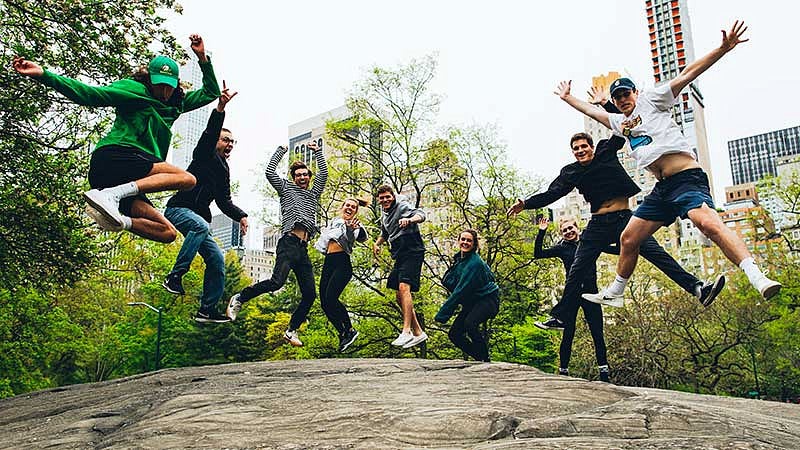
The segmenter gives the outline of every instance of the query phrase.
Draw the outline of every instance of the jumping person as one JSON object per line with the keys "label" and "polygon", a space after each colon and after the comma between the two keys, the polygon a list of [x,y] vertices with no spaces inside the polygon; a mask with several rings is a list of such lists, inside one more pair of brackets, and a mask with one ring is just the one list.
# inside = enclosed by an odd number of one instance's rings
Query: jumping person
{"label": "jumping person", "polygon": [[460,304],[461,309],[447,335],[454,345],[477,361],[490,362],[487,342],[479,329],[480,325],[495,317],[499,310],[499,288],[495,282],[494,274],[477,253],[479,247],[478,234],[475,229],[466,229],[460,233],[458,242],[460,251],[453,257],[453,264],[441,281],[450,294],[442,305],[434,318],[437,322],[446,323]]}
{"label": "jumping person", "polygon": [[237,93],[230,93],[223,80],[223,89],[216,108],[212,111],[206,128],[193,152],[193,158],[187,171],[196,177],[197,183],[192,190],[179,192],[168,200],[164,215],[185,237],[172,270],[162,284],[170,293],[183,294],[182,278],[198,251],[206,264],[200,306],[195,318],[199,322],[227,322],[231,319],[218,312],[217,305],[223,293],[225,274],[223,253],[211,235],[209,225],[213,219],[208,205],[214,200],[222,212],[235,221],[239,222],[242,234],[246,234],[248,226],[247,214],[232,203],[230,189],[230,173],[227,161],[234,147],[235,141],[230,130],[223,127],[226,105]]}
{"label": "jumping person", "polygon": [[357,217],[359,206],[366,206],[367,202],[361,199],[347,198],[341,208],[340,217],[334,218],[328,226],[322,230],[320,237],[314,247],[325,255],[319,289],[321,306],[327,318],[339,333],[339,343],[338,352],[344,352],[355,340],[359,334],[352,326],[348,311],[339,299],[345,287],[352,277],[353,271],[350,257],[355,241],[364,242],[369,236]]}
{"label": "jumping person", "polygon": [[742,239],[726,226],[715,211],[707,176],[698,163],[695,155],[679,127],[671,118],[671,109],[681,91],[738,44],[749,40],[742,37],[747,28],[737,20],[728,32],[722,31],[722,41],[719,47],[689,65],[674,79],[640,95],[632,81],[627,78],[616,79],[611,85],[610,93],[614,103],[621,113],[611,113],[600,110],[570,94],[570,82],[562,82],[555,93],[569,105],[611,129],[615,135],[627,138],[631,145],[632,155],[639,167],[646,167],[659,181],[637,210],[624,231],[621,240],[621,251],[615,280],[603,291],[595,295],[584,295],[588,300],[610,305],[622,298],[625,287],[636,266],[640,245],[662,226],[671,224],[676,217],[687,218],[719,247],[728,259],[744,271],[753,287],[767,300],[779,292],[781,284],[766,277],[758,267]]}
{"label": "jumping person", "polygon": [[[549,222],[548,218],[541,218],[539,222],[539,231],[536,237],[534,249],[534,259],[551,258],[560,258],[567,274],[572,266],[579,241],[579,229],[577,223],[574,219],[562,220],[559,225],[562,240],[552,247],[543,250],[543,242]],[[584,314],[584,318],[588,325],[594,346],[597,361],[600,381],[609,382],[609,369],[603,332],[603,318],[602,307],[598,304],[590,302],[581,298],[578,303]],[[569,364],[571,357],[573,340],[576,329],[576,317],[570,320],[566,320],[559,351],[560,364],[559,375],[569,375]],[[596,270],[589,270],[583,282],[581,292],[597,292]]]}
{"label": "jumping person", "polygon": [[424,210],[413,208],[410,204],[396,199],[393,189],[386,184],[377,188],[377,199],[382,208],[381,221],[381,234],[376,240],[373,246],[373,252],[376,258],[380,251],[380,246],[388,241],[394,264],[387,281],[387,287],[396,291],[396,300],[401,310],[403,325],[401,332],[391,345],[410,348],[425,341],[428,337],[419,324],[413,305],[412,292],[418,292],[420,287],[421,268],[424,261],[425,247],[420,234],[418,224],[426,220]]}
{"label": "jumping person", "polygon": [[[575,320],[582,287],[588,274],[596,272],[596,261],[600,253],[611,244],[619,244],[620,235],[632,216],[627,199],[641,191],[618,161],[617,152],[625,143],[623,138],[617,136],[599,141],[596,152],[591,136],[585,133],[577,133],[570,138],[570,146],[576,161],[564,167],[559,175],[549,186],[547,191],[530,197],[526,200],[519,199],[508,209],[508,215],[517,214],[523,210],[544,207],[561,198],[577,187],[590,206],[592,217],[581,235],[573,263],[569,270],[561,300],[553,308],[549,319],[539,324],[539,328],[556,329],[563,328],[566,321]],[[689,293],[695,295],[703,306],[709,306],[724,285],[725,279],[721,275],[714,283],[704,284],[694,276],[688,273],[650,236],[642,242],[640,250],[643,256]],[[592,94],[597,103],[613,110],[614,106],[607,102],[597,89]],[[621,297],[615,305],[622,306]]]}
{"label": "jumping person", "polygon": [[320,199],[326,183],[328,174],[327,165],[322,149],[317,147],[316,143],[312,142],[308,144],[317,163],[319,172],[314,178],[313,187],[310,183],[313,173],[303,161],[294,161],[289,167],[292,183],[276,174],[277,166],[287,151],[287,147],[279,146],[271,158],[265,172],[267,180],[277,192],[280,198],[282,225],[281,231],[282,235],[277,244],[275,265],[271,277],[246,288],[231,297],[226,311],[231,320],[235,320],[243,304],[253,298],[264,293],[277,291],[285,284],[290,269],[294,272],[301,292],[301,300],[291,317],[290,324],[283,337],[290,344],[298,347],[303,345],[298,335],[298,329],[305,320],[316,296],[313,269],[308,254],[307,243],[318,230],[316,221]]}
{"label": "jumping person", "polygon": [[158,56],[150,61],[149,65],[140,69],[129,79],[121,80],[102,87],[89,86],[79,81],[44,70],[37,64],[19,57],[14,58],[13,66],[16,71],[54,89],[79,105],[98,107],[116,107],[116,118],[110,131],[98,143],[91,157],[88,179],[92,189],[83,194],[88,204],[87,211],[102,229],[109,231],[128,230],[147,239],[167,243],[175,240],[178,231],[150,202],[144,194],[169,190],[190,190],[197,182],[192,174],[165,162],[172,136],[170,127],[181,114],[209,104],[221,95],[211,63],[205,52],[202,38],[194,33],[190,37],[192,50],[198,58],[203,77],[202,89],[185,92],[179,85],[179,70],[176,62],[165,56]]}

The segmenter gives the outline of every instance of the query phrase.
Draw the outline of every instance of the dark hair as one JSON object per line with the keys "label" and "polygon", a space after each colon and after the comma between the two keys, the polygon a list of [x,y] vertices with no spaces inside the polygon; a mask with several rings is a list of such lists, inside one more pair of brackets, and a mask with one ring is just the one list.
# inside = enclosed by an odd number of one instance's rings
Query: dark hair
{"label": "dark hair", "polygon": [[[153,86],[150,79],[150,75],[147,66],[140,66],[131,76],[132,79],[145,85],[149,93],[152,95],[153,90]],[[183,101],[185,94],[179,82],[177,86],[173,91],[171,97],[167,100],[166,104],[170,106],[179,106]]]}
{"label": "dark hair", "polygon": [[388,192],[389,193],[393,195],[391,196],[395,196],[394,192],[391,186],[385,184],[380,186],[377,189],[377,194],[379,195],[382,193]]}
{"label": "dark hair", "polygon": [[475,252],[478,250],[479,246],[478,232],[474,229],[469,228],[462,230],[459,234],[459,238],[462,233],[468,233],[472,235],[473,239],[473,247],[471,251],[471,252]]}
{"label": "dark hair", "polygon": [[576,141],[581,140],[586,140],[588,144],[592,147],[594,147],[592,137],[588,134],[584,132],[580,132],[573,135],[570,140],[570,148],[572,148],[572,144]]}
{"label": "dark hair", "polygon": [[225,127],[221,128],[221,131],[224,131],[229,133],[232,134],[232,132],[227,128],[223,128]]}
{"label": "dark hair", "polygon": [[313,173],[307,166],[303,161],[297,160],[293,162],[292,162],[289,168],[292,178],[294,178],[295,174],[295,173],[298,169],[302,169],[304,168],[308,170],[309,174],[309,176],[313,176]]}

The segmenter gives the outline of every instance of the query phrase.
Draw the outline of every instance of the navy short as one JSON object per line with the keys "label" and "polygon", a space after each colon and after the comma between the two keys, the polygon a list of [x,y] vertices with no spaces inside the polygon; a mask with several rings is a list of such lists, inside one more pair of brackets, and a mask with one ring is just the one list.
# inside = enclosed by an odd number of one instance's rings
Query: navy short
{"label": "navy short", "polygon": [[701,207],[704,203],[711,208],[715,208],[710,192],[708,177],[700,167],[679,172],[656,183],[651,193],[646,196],[633,215],[639,218],[650,221],[661,222],[668,225],[674,222],[678,216],[686,220],[689,210]]}
{"label": "navy short", "polygon": [[387,282],[387,287],[395,290],[399,290],[399,283],[405,283],[409,285],[412,292],[418,292],[420,288],[421,267],[424,261],[424,252],[400,252],[397,256],[392,270],[389,275]]}
{"label": "navy short", "polygon": [[[95,189],[103,189],[144,178],[150,173],[155,163],[163,162],[155,156],[136,148],[117,146],[106,146],[97,149],[92,153],[88,178],[91,187]],[[130,215],[132,203],[136,198],[153,206],[146,196],[140,193],[134,196],[121,199],[119,211],[126,215]]]}

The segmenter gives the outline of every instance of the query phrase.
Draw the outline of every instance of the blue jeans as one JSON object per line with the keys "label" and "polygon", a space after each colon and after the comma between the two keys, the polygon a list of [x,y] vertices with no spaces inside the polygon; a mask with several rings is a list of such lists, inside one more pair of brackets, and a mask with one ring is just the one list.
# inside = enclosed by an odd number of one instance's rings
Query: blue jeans
{"label": "blue jeans", "polygon": [[200,300],[202,309],[208,311],[215,309],[217,303],[223,294],[225,274],[224,269],[224,257],[219,247],[211,236],[209,225],[203,218],[188,208],[178,207],[167,207],[164,213],[165,217],[184,235],[184,241],[170,275],[184,275],[188,270],[194,258],[198,252],[206,264],[203,283],[203,290]]}

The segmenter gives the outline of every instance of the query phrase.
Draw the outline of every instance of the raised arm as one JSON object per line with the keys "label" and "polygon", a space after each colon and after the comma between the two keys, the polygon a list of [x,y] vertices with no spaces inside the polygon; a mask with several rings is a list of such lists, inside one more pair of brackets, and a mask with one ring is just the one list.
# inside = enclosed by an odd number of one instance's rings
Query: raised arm
{"label": "raised arm", "polygon": [[548,205],[563,197],[575,188],[575,184],[569,180],[569,165],[562,170],[558,177],[550,184],[545,192],[533,195],[526,199],[518,199],[507,211],[507,216],[515,215],[525,209],[534,209],[543,207]]}
{"label": "raised arm", "polygon": [[682,90],[723,56],[734,48],[740,43],[748,41],[750,39],[741,39],[747,28],[744,23],[737,20],[728,32],[721,30],[722,34],[722,42],[719,47],[686,66],[682,72],[675,78],[669,82],[673,97],[677,97]]}
{"label": "raised arm", "polygon": [[278,193],[280,195],[282,195],[284,191],[286,180],[278,176],[276,172],[278,164],[286,153],[287,151],[287,147],[279,146],[272,156],[265,171],[265,174],[268,181]]}
{"label": "raised arm", "polygon": [[538,226],[539,230],[536,237],[535,241],[534,250],[534,259],[538,259],[555,257],[559,256],[558,252],[551,248],[543,249],[543,241],[546,234],[546,230],[549,223],[549,218],[544,217],[538,221]]}
{"label": "raised arm", "polygon": [[557,90],[553,92],[571,106],[582,113],[596,120],[608,128],[611,128],[608,113],[605,111],[597,108],[589,103],[571,95],[571,80],[567,81],[563,81],[559,84]]}
{"label": "raised arm", "polygon": [[320,197],[326,184],[328,175],[328,169],[324,154],[322,149],[317,147],[316,142],[312,142],[307,145],[312,151],[317,162],[317,168],[318,170],[314,177],[312,188],[312,191],[316,197]]}
{"label": "raised arm", "polygon": [[225,116],[225,108],[227,104],[238,92],[231,93],[223,80],[223,90],[221,94],[216,108],[212,110],[207,126],[194,149],[193,154],[193,159],[210,159],[216,154],[216,146],[219,139]]}
{"label": "raised arm", "polygon": [[210,103],[221,95],[218,83],[211,62],[205,52],[203,38],[197,34],[190,35],[191,47],[198,59],[203,76],[202,80],[203,84],[201,88],[187,92],[184,101],[184,111],[188,112],[206,105]]}

